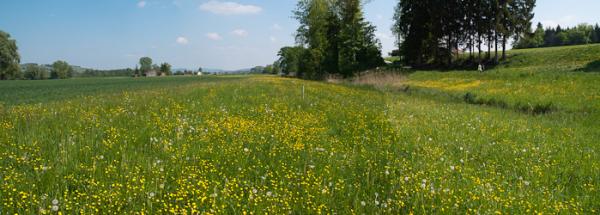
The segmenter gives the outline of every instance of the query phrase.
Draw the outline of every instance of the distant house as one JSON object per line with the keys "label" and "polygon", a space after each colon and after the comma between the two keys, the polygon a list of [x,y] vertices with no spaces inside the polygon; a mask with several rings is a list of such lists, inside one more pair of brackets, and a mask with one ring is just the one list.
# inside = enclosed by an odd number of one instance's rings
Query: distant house
{"label": "distant house", "polygon": [[158,76],[158,72],[154,70],[152,70],[145,73],[146,78],[147,77],[156,77]]}

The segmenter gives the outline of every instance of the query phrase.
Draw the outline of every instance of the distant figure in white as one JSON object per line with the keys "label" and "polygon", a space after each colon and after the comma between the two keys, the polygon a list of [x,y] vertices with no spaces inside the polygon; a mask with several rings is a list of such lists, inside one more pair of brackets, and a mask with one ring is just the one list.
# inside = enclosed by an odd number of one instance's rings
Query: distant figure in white
{"label": "distant figure in white", "polygon": [[479,63],[478,68],[479,73],[480,72],[484,72],[484,65],[481,63]]}

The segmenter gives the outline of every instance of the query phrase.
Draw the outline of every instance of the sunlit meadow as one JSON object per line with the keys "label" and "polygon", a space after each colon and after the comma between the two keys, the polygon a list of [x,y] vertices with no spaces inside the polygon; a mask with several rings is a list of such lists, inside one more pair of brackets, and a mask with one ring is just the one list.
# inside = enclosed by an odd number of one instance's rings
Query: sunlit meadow
{"label": "sunlit meadow", "polygon": [[[2,213],[39,214],[326,214],[479,213],[483,214],[578,213],[598,213],[600,206],[600,162],[597,127],[585,125],[586,115],[561,113],[538,116],[507,109],[476,106],[459,102],[436,99],[426,95],[410,95],[347,85],[338,85],[266,76],[233,76],[212,78],[115,79],[102,81],[123,87],[106,91],[98,86],[78,84],[89,80],[79,79],[62,82],[41,82],[55,86],[55,90],[64,92],[79,88],[81,93],[46,100],[41,98],[22,102],[7,97],[0,109],[0,209]],[[13,89],[21,83],[13,82],[5,89]]]}

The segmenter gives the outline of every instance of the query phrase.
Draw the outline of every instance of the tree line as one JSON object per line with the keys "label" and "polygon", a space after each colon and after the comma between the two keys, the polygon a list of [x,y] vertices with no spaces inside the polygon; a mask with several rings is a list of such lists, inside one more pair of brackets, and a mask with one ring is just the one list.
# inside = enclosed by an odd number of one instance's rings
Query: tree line
{"label": "tree line", "polygon": [[271,73],[276,69],[285,74],[308,79],[321,79],[329,75],[351,76],[356,72],[380,66],[384,64],[381,54],[381,46],[379,41],[375,36],[376,27],[364,19],[361,0],[299,0],[292,16],[299,21],[300,25],[296,33],[296,46],[281,48],[278,54],[279,58],[272,66]]}
{"label": "tree line", "polygon": [[545,28],[541,23],[538,23],[536,30],[532,33],[526,34],[525,36],[515,43],[514,48],[518,49],[527,48],[549,47],[569,45],[578,45],[594,43],[600,43],[600,27],[597,23],[595,26],[587,24],[580,24],[572,28],[561,28],[561,26]]}
{"label": "tree line", "polygon": [[[397,53],[405,64],[416,66],[429,65],[451,65],[454,59],[459,58],[462,52],[468,52],[471,60],[476,57],[479,62],[486,60],[493,63],[498,62],[499,56],[498,51],[501,47],[501,58],[505,60],[507,44],[512,39],[518,41],[531,30],[531,21],[534,16],[533,10],[536,4],[536,0],[400,0],[395,8],[394,23],[392,29],[397,39],[399,49]],[[487,50],[487,56],[481,56]],[[490,53],[494,52],[493,59]]]}

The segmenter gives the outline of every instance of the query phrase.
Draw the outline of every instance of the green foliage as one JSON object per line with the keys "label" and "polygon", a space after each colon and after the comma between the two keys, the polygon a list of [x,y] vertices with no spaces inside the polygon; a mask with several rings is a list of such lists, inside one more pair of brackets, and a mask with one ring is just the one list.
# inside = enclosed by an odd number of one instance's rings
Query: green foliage
{"label": "green foliage", "polygon": [[134,70],[128,68],[126,69],[105,70],[102,70],[88,69],[81,73],[74,75],[77,77],[130,77],[140,73],[138,67]]}
{"label": "green foliage", "polygon": [[20,60],[20,57],[18,52],[18,48],[15,40],[11,38],[9,34],[0,30],[0,80],[17,79],[21,78],[21,73],[19,64]]}
{"label": "green foliage", "polygon": [[46,67],[37,65],[38,64],[26,64],[25,69],[24,78],[30,80],[43,80],[47,79],[51,76],[50,75]]}
{"label": "green foliage", "polygon": [[165,75],[169,76],[172,75],[171,66],[170,64],[166,63],[162,63],[160,66],[160,72]]}
{"label": "green foliage", "polygon": [[301,58],[305,50],[302,46],[296,46],[294,47],[285,47],[281,48],[278,54],[279,60],[275,63],[281,67],[281,72],[286,75],[290,75],[291,74],[296,75],[300,73],[300,66]]}
{"label": "green foliage", "polygon": [[458,50],[464,47],[470,51],[470,58],[474,58],[473,53],[479,52],[478,60],[482,62],[482,44],[486,43],[491,51],[492,45],[496,50],[494,62],[498,61],[498,47],[502,46],[502,58],[506,58],[506,43],[512,35],[520,35],[528,31],[536,2],[535,0],[466,0],[453,0],[440,2],[435,0],[400,0],[396,6],[392,30],[398,39],[399,53],[405,64],[416,66],[451,66],[453,58],[459,58]]}
{"label": "green foliage", "polygon": [[[340,74],[348,77],[360,71],[383,65],[379,42],[375,36],[375,27],[364,19],[360,0],[301,0],[294,13],[296,19],[301,23],[297,33],[297,40],[301,47],[307,46],[305,51],[293,50],[294,57],[287,56],[293,63],[282,67],[285,72],[296,68],[285,68],[291,65],[301,68],[296,75],[309,79],[321,79],[330,74]],[[302,56],[299,62],[293,62],[295,56]],[[280,52],[280,54],[289,54]]]}
{"label": "green foliage", "polygon": [[147,57],[143,57],[139,59],[140,70],[141,74],[144,74],[149,71],[152,70],[152,64],[153,62],[151,58]]}
{"label": "green foliage", "polygon": [[73,69],[67,62],[63,61],[57,61],[52,64],[51,78],[54,79],[65,79],[73,77],[74,70]]}
{"label": "green foliage", "polygon": [[517,40],[514,45],[517,49],[529,48],[548,47],[568,45],[580,45],[592,43],[600,43],[600,38],[597,36],[600,35],[600,27],[586,24],[581,24],[575,27],[563,29],[559,25],[555,28],[551,27],[544,29],[541,23],[539,23],[534,34],[527,34]]}

